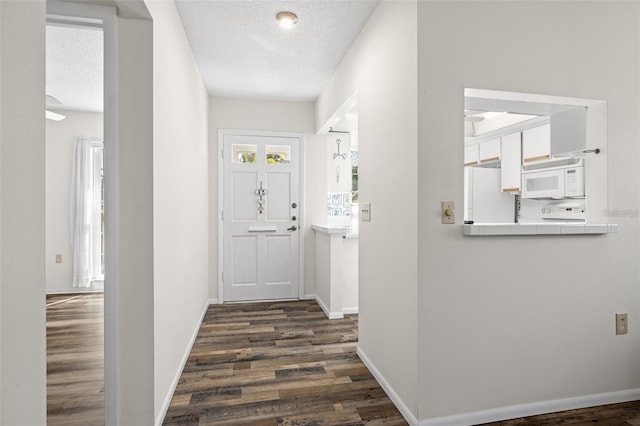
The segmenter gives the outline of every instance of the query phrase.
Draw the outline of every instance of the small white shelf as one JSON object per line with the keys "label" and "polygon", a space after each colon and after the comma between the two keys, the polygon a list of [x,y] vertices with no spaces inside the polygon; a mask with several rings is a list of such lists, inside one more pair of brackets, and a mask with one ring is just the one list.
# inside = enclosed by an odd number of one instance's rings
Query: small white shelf
{"label": "small white shelf", "polygon": [[327,234],[331,234],[346,235],[350,233],[351,229],[350,227],[335,225],[317,225],[315,224],[311,226],[313,230]]}
{"label": "small white shelf", "polygon": [[504,223],[493,223],[491,224],[479,224],[463,225],[464,235],[473,236],[508,235],[598,235],[618,232],[618,224],[574,224],[568,223],[546,224],[526,224]]}

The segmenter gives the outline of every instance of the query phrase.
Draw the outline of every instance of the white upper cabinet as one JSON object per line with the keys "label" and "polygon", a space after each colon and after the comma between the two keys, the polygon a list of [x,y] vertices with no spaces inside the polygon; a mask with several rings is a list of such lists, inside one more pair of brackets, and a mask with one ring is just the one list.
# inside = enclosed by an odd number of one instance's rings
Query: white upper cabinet
{"label": "white upper cabinet", "polygon": [[551,127],[549,123],[544,125],[525,130],[522,133],[522,157],[524,163],[551,158]]}
{"label": "white upper cabinet", "polygon": [[501,162],[501,186],[502,192],[506,192],[515,193],[520,191],[521,179],[521,155],[522,151],[521,146],[521,133],[519,132],[502,137],[501,150],[502,157]]}
{"label": "white upper cabinet", "polygon": [[479,150],[480,163],[486,163],[500,160],[501,151],[500,144],[500,138],[497,138],[480,143]]}
{"label": "white upper cabinet", "polygon": [[479,144],[474,144],[470,145],[464,147],[464,166],[473,166],[479,163]]}
{"label": "white upper cabinet", "polygon": [[585,107],[577,107],[558,113],[551,116],[551,155],[564,155],[581,151],[586,150],[586,133],[587,111]]}

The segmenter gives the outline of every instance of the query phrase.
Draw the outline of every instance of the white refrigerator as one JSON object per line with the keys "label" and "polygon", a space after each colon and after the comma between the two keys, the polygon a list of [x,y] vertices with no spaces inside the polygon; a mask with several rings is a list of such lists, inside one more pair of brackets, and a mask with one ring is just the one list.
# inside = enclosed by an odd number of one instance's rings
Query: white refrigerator
{"label": "white refrigerator", "polygon": [[516,207],[515,202],[515,196],[510,193],[501,192],[501,168],[471,167],[464,167],[464,199],[465,203],[464,214],[464,218],[465,222],[470,221],[474,223],[514,223]]}

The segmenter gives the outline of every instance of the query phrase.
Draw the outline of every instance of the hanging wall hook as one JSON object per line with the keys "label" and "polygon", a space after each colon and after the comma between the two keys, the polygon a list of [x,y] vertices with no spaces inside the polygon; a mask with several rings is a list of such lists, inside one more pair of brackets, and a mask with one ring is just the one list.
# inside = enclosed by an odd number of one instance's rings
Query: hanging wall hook
{"label": "hanging wall hook", "polygon": [[337,159],[335,158],[340,157],[344,160],[347,156],[347,153],[340,153],[340,147],[341,141],[340,139],[336,139],[337,149],[338,152],[337,153],[333,153],[333,159]]}

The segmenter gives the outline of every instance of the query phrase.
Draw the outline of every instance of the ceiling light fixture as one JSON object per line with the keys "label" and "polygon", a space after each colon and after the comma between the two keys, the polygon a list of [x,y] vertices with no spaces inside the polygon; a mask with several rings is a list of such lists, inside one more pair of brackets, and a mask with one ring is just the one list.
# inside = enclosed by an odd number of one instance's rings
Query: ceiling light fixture
{"label": "ceiling light fixture", "polygon": [[45,117],[48,119],[55,121],[60,121],[66,118],[66,116],[62,114],[56,113],[52,111],[48,110],[45,110]]}
{"label": "ceiling light fixture", "polygon": [[[62,114],[56,113],[47,109],[45,112],[45,117],[48,119],[55,121],[60,121],[66,118],[66,116]],[[54,105],[61,105],[61,102],[56,98],[52,96],[46,94],[45,98],[46,104],[47,106]]]}
{"label": "ceiling light fixture", "polygon": [[292,12],[286,11],[282,11],[284,12],[279,12],[276,16],[276,18],[280,24],[283,28],[291,28],[297,23],[298,19],[297,15]]}

